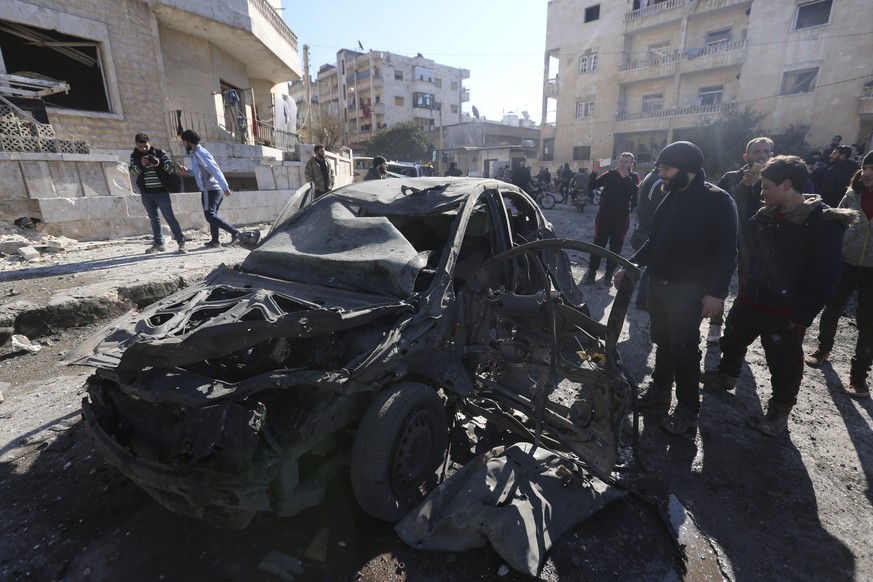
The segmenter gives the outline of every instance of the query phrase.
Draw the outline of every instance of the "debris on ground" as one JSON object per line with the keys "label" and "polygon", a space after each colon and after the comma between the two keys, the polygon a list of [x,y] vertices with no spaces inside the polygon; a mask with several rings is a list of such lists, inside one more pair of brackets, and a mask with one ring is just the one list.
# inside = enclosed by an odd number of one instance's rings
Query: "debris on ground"
{"label": "debris on ground", "polygon": [[40,344],[32,342],[30,339],[23,335],[19,334],[16,334],[11,337],[12,345],[11,343],[13,349],[21,351],[26,351],[32,353],[38,353],[42,348]]}

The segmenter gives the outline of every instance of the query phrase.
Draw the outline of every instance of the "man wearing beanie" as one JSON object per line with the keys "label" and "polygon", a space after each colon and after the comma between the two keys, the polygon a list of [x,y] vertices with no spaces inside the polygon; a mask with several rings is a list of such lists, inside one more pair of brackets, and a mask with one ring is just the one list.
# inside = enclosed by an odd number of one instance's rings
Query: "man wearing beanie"
{"label": "man wearing beanie", "polygon": [[364,178],[365,181],[370,180],[387,179],[387,161],[385,157],[381,156],[375,156],[372,161],[372,166]]}
{"label": "man wearing beanie", "polygon": [[873,242],[870,237],[873,233],[873,150],[862,159],[862,167],[851,179],[850,188],[839,204],[839,208],[852,209],[859,213],[859,220],[850,226],[845,235],[842,248],[843,271],[836,291],[825,307],[821,315],[817,349],[805,357],[806,364],[816,368],[827,360],[833,347],[840,317],[853,292],[857,291],[856,325],[858,332],[855,353],[851,361],[849,385],[846,390],[850,397],[859,399],[870,397],[867,379],[873,360]]}
{"label": "man wearing beanie", "polygon": [[180,166],[181,172],[193,175],[201,193],[204,215],[210,227],[211,240],[204,246],[208,248],[216,248],[220,246],[219,238],[220,230],[224,230],[231,234],[231,246],[237,242],[240,232],[217,215],[224,197],[228,197],[232,194],[226,179],[211,153],[200,145],[200,137],[194,130],[186,129],[180,136],[186,151],[191,156],[191,169]]}
{"label": "man wearing beanie", "polygon": [[[679,141],[666,146],[660,153],[656,162],[663,189],[667,194],[655,212],[650,237],[629,261],[649,268],[649,308],[652,341],[656,344],[655,365],[647,392],[640,397],[638,404],[641,408],[668,408],[672,398],[672,386],[675,381],[677,405],[661,424],[662,429],[675,435],[696,429],[700,405],[699,392],[701,351],[699,347],[701,319],[713,316],[721,310],[736,263],[737,214],[735,205],[729,194],[705,181],[702,152],[691,142]],[[624,271],[618,270],[615,280],[617,286]]]}
{"label": "man wearing beanie", "polygon": [[321,144],[316,144],[314,148],[314,155],[307,163],[305,167],[304,174],[305,180],[312,183],[314,188],[314,196],[318,197],[333,189],[335,181],[335,172],[332,165],[325,158],[325,147]]}

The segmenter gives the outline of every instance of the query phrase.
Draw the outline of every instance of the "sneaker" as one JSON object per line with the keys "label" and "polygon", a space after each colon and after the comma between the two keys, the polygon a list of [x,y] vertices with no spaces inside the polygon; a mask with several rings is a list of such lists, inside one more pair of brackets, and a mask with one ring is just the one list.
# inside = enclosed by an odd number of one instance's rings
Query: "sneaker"
{"label": "sneaker", "polygon": [[846,392],[851,398],[858,399],[862,399],[870,397],[869,387],[865,378],[850,378],[849,386],[846,388]]}
{"label": "sneaker", "polygon": [[164,244],[155,244],[147,249],[146,249],[145,253],[148,254],[152,254],[160,252],[165,252],[166,248]]}
{"label": "sneaker", "polygon": [[204,244],[204,248],[218,248],[221,246],[219,241],[210,241]]}
{"label": "sneaker", "polygon": [[748,422],[749,426],[768,436],[776,436],[780,434],[785,430],[792,407],[781,404],[775,404],[771,402],[765,415],[751,418]]}
{"label": "sneaker", "polygon": [[713,370],[705,371],[701,379],[702,382],[705,387],[717,387],[729,391],[733,391],[735,388],[737,383],[738,377],[728,375],[717,369]]}
{"label": "sneaker", "polygon": [[238,232],[233,233],[231,237],[231,240],[228,246],[235,246],[239,241],[240,233],[241,235],[240,231],[236,231]]}
{"label": "sneaker", "polygon": [[183,241],[178,243],[177,255],[178,254],[188,254],[188,250],[186,249],[185,242]]}
{"label": "sneaker", "polygon": [[639,395],[637,402],[637,407],[643,409],[660,408],[658,407],[669,408],[672,397],[672,387],[664,387],[659,385],[654,382],[650,382],[645,392]]}
{"label": "sneaker", "polygon": [[717,325],[709,325],[709,331],[707,337],[707,343],[712,344],[718,344],[722,334],[721,331],[721,326]]}
{"label": "sneaker", "polygon": [[698,425],[698,413],[693,411],[683,404],[677,404],[672,413],[661,422],[660,427],[665,431],[672,434],[680,435],[690,431],[696,430]]}
{"label": "sneaker", "polygon": [[804,356],[804,360],[805,364],[811,367],[817,367],[819,366],[828,359],[830,352],[823,350],[820,347],[810,354]]}

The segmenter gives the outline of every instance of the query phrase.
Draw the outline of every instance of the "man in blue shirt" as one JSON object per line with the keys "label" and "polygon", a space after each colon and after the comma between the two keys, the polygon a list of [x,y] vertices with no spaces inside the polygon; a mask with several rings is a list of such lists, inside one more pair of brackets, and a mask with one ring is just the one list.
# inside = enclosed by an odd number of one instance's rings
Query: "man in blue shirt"
{"label": "man in blue shirt", "polygon": [[180,136],[187,153],[191,156],[191,169],[180,166],[181,171],[193,176],[202,195],[202,205],[205,217],[210,226],[211,240],[205,246],[209,248],[216,248],[220,246],[219,237],[219,231],[224,230],[231,234],[231,246],[237,242],[240,232],[218,216],[218,211],[224,197],[229,197],[232,193],[225,177],[211,153],[199,145],[200,137],[194,130],[186,129]]}

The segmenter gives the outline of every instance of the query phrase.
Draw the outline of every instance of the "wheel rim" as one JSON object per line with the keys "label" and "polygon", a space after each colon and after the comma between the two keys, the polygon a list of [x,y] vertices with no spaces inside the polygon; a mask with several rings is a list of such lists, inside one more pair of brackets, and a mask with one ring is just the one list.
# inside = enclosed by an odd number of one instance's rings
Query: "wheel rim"
{"label": "wheel rim", "polygon": [[407,492],[418,489],[426,473],[430,471],[433,451],[433,419],[428,411],[418,411],[409,417],[397,444],[397,449],[393,460],[391,477],[394,490],[399,493]]}

